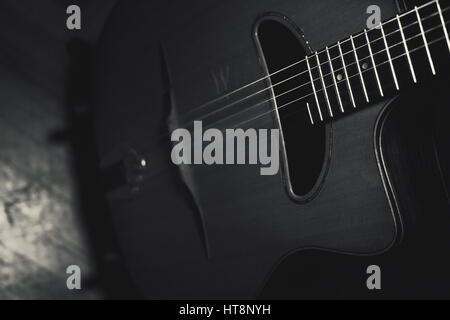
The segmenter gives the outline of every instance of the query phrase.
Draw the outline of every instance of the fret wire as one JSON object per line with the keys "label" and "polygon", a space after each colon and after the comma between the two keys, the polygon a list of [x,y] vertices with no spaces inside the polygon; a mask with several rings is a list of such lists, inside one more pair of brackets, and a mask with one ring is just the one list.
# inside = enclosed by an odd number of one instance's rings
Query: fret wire
{"label": "fret wire", "polygon": [[[278,95],[277,97],[280,97],[291,92],[301,88],[302,87],[311,83],[307,82],[286,91]],[[419,33],[408,39],[405,39],[405,42],[401,41],[389,47],[393,48],[399,45],[402,45],[407,47],[406,43],[407,41],[420,36],[422,35]],[[276,86],[278,84],[284,83],[284,81],[289,80],[297,76],[298,75],[294,75],[271,86],[256,93],[262,92],[266,90]],[[373,54],[374,57],[379,54],[385,51],[387,49],[383,49]],[[425,32],[427,33],[436,29],[440,28],[440,26],[436,26]],[[375,43],[377,41],[382,39],[382,37],[375,39],[375,41],[371,41],[371,43]],[[342,70],[346,71],[347,70],[343,67],[341,68],[333,71],[337,71]],[[388,34],[385,35],[388,36],[399,31],[395,31]],[[349,53],[351,53],[351,51],[346,52],[342,55],[344,56]],[[403,29],[404,29],[412,25],[413,24],[408,24],[410,25],[406,25]],[[408,57],[410,55],[409,54],[408,50],[405,50],[405,51]],[[333,60],[338,59],[341,57],[337,57],[330,59]],[[313,80],[315,81],[319,80],[319,76]],[[358,50],[366,45],[357,47]],[[362,59],[369,58],[370,58],[370,55],[365,57]],[[403,32],[402,28],[399,29],[401,33]],[[315,69],[317,67],[312,67],[311,70]],[[348,65],[352,65],[356,63],[354,62],[350,64]],[[305,71],[301,73],[308,72],[308,70],[305,70]],[[330,73],[329,73],[324,76],[330,75]],[[413,78],[415,78],[415,74],[414,73]],[[325,64],[326,63],[321,63],[321,65]],[[213,112],[209,114],[213,114],[215,112]],[[337,44],[335,45],[339,48]],[[242,101],[242,99],[237,101]],[[345,63],[344,61],[344,65],[345,67]],[[412,64],[411,62],[411,66],[412,68]],[[416,21],[414,24],[417,23]]]}
{"label": "fret wire", "polygon": [[378,73],[371,46],[366,28],[364,31],[366,39],[368,45],[369,53],[372,62],[373,68],[374,66],[374,71],[376,78],[377,83],[379,90],[381,96],[384,97],[384,94],[381,85]]}
{"label": "fret wire", "polygon": [[343,63],[343,68],[347,86],[351,100],[353,107],[356,108],[356,104],[355,103],[353,94],[349,79],[347,71],[347,69],[343,55],[341,45],[339,40],[337,43],[340,54],[342,65]]}
{"label": "fret wire", "polygon": [[321,121],[323,121],[322,113],[321,110],[315,87],[314,81],[311,70],[308,56],[305,57],[307,64],[308,70],[311,81],[312,87],[313,87],[313,91],[316,103],[320,118]]}
{"label": "fret wire", "polygon": [[[258,115],[252,118],[246,120],[239,123],[234,127],[236,127],[248,122],[253,121],[261,117],[271,113],[274,111],[272,110],[271,110]],[[278,106],[278,110],[288,106],[289,105],[296,102],[306,98],[312,94],[309,94],[293,100],[284,104],[279,107]],[[442,37],[431,41],[430,44],[433,44],[445,39],[446,38]],[[424,48],[424,46],[420,46],[410,50],[410,53],[412,53],[423,48]],[[404,53],[393,58],[393,60],[395,60],[404,56],[406,54]],[[388,61],[385,61],[377,65],[378,66],[384,65]],[[364,71],[364,72],[368,71],[373,68],[370,68]],[[353,77],[357,75],[358,74],[355,74],[350,77]],[[344,80],[339,81],[343,83]]]}
{"label": "fret wire", "polygon": [[[286,103],[279,107],[279,109],[284,107],[290,104],[305,98],[311,95],[312,94],[308,94],[308,95],[303,96],[292,101]],[[408,53],[412,53],[424,48],[426,46],[420,46],[408,51],[410,52]],[[433,44],[441,40],[445,39],[445,37],[442,37],[431,41],[430,44]],[[393,58],[392,60],[395,60],[400,58],[407,54],[403,53]],[[379,66],[383,65],[389,62],[388,61],[388,60],[386,60],[376,65]],[[407,40],[407,41],[417,37],[421,35],[419,34],[416,35],[411,37],[405,40]],[[360,74],[356,73],[352,75],[348,78],[352,78],[355,77],[359,75]],[[436,29],[436,27],[426,31],[428,32]],[[369,69],[363,71],[363,72],[367,72],[373,68],[369,68]],[[401,42],[393,45],[392,47],[399,45]],[[344,80],[342,80],[338,82],[344,82]]]}
{"label": "fret wire", "polygon": [[344,111],[343,106],[340,95],[338,86],[337,85],[336,79],[333,66],[331,60],[328,47],[326,47],[326,51],[328,59],[330,69],[332,76],[333,81],[337,97],[341,112],[343,113]]}
{"label": "fret wire", "polygon": [[[274,84],[273,87],[286,82],[308,71],[306,70],[300,73],[289,77]],[[440,13],[436,12],[422,19],[424,21],[435,16]],[[372,44],[377,42],[383,39],[383,37],[379,37],[371,41]],[[418,23],[419,22],[414,22],[403,27],[405,29]],[[386,38],[398,32],[398,31],[393,31],[387,34],[386,33]],[[284,70],[291,66],[289,66],[270,74],[273,75]],[[405,16],[408,14],[412,14],[414,10],[411,11],[398,16],[400,17]],[[396,17],[382,23],[385,24],[392,22],[396,19]],[[343,56],[350,54],[352,50],[342,53]],[[328,48],[330,49],[335,47],[339,47],[337,43]],[[265,88],[260,91],[256,92],[255,94],[262,92],[269,88]],[[362,49],[365,45],[356,47],[356,49]],[[358,37],[364,33],[354,35],[354,38]],[[341,42],[341,44],[350,40],[349,38]],[[321,54],[325,49],[317,51]],[[299,63],[305,61],[305,59],[296,62]],[[450,7],[443,10],[445,11],[450,10]],[[313,70],[318,67],[312,67],[312,71]],[[339,58],[337,57],[331,59],[334,60]],[[320,64],[323,65],[327,63],[325,62]],[[378,51],[375,55],[379,53]],[[250,98],[253,94],[249,96]],[[291,67],[295,64],[294,63]],[[421,6],[424,7],[426,6]],[[317,80],[319,79],[314,79]]]}
{"label": "fret wire", "polygon": [[409,66],[410,70],[414,83],[417,83],[417,81],[414,69],[412,62],[407,44],[404,33],[400,18],[398,14],[396,15],[398,23],[401,36],[405,51]]}
{"label": "fret wire", "polygon": [[428,59],[433,75],[435,75],[436,74],[434,64],[431,55],[428,45],[427,41],[422,24],[420,15],[418,9],[417,5],[415,8],[415,10],[416,14],[420,29],[424,44]]}
{"label": "fret wire", "polygon": [[360,79],[364,94],[367,102],[369,102],[369,98],[367,92],[363,76],[361,70],[359,62],[359,59],[356,50],[353,38],[353,36],[350,36],[351,43],[353,48],[354,55],[356,60],[356,63],[359,75],[360,75]]}
{"label": "fret wire", "polygon": [[306,104],[308,112],[310,118],[311,124],[315,124],[314,123],[312,116],[312,115],[309,104],[307,101]]}
{"label": "fret wire", "polygon": [[323,76],[322,69],[320,65],[320,63],[317,52],[316,51],[315,55],[318,66],[320,77],[324,93],[324,97],[325,96],[328,109],[330,116],[333,117],[333,114],[330,103]]}
{"label": "fret wire", "polygon": [[385,46],[388,59],[391,71],[395,85],[396,89],[399,90],[399,86],[396,74],[391,57],[389,46],[388,47],[386,36],[385,38],[385,34],[383,26],[381,26],[381,30],[383,39]]}
{"label": "fret wire", "polygon": [[438,0],[436,0],[436,3],[438,11],[440,18],[444,33],[449,50],[450,52],[450,42],[449,37],[445,23],[442,12],[440,5]]}
{"label": "fret wire", "polygon": [[[279,109],[283,108],[291,104],[296,102],[309,96],[310,95],[306,95],[306,96],[301,97],[294,100],[286,103],[282,105],[277,109]],[[430,44],[433,44],[445,39],[446,38],[442,37],[431,41]],[[424,48],[424,46],[421,46],[410,50],[410,54],[411,53]],[[405,54],[403,53],[393,58],[394,60],[400,58],[404,56]],[[260,117],[272,112],[274,111],[269,111],[267,112],[262,114],[256,117]],[[378,66],[384,65],[384,64],[388,62],[389,61],[385,61],[383,62],[378,64]],[[243,122],[244,124],[245,123],[249,121],[253,121],[255,119],[250,119]],[[371,68],[364,71],[365,72],[369,71]],[[358,76],[355,74],[350,77]],[[342,79],[341,83],[343,81]],[[241,123],[240,124],[237,125],[240,125]]]}
{"label": "fret wire", "polygon": [[[277,98],[289,92],[291,92],[305,85],[310,84],[310,82],[308,82],[301,85],[299,86],[282,93],[274,97]],[[359,75],[357,73],[353,75],[349,77],[347,76],[346,80],[341,80],[337,83],[345,82],[343,81],[347,82],[347,79],[352,78]],[[417,37],[421,36],[421,34],[419,33],[405,40],[408,41]],[[267,100],[265,100],[255,105],[256,106],[260,104],[260,103],[264,103],[269,101],[273,99],[274,98],[270,98]],[[435,30],[441,26],[437,26],[428,30],[426,31],[429,32]],[[391,46],[391,48],[395,47],[402,44],[402,42],[399,42]],[[346,71],[345,62],[344,60],[343,65],[343,67],[339,70],[344,70],[345,73]],[[378,66],[384,65],[384,64],[388,63],[388,60],[385,61],[377,65]],[[405,53],[401,55],[394,58],[392,59],[394,60],[399,58],[406,54],[406,53]],[[310,94],[298,99],[294,100],[296,101],[312,95]],[[387,49],[384,49],[380,51],[375,53],[375,55],[385,51]],[[418,49],[412,49],[414,50],[409,50],[409,52],[407,50],[407,53],[412,52],[416,51]],[[362,72],[371,70],[373,68],[370,68]],[[433,44],[436,41],[432,41]],[[231,117],[235,115],[232,115],[228,117]],[[340,43],[337,47],[339,48]],[[317,79],[319,78],[315,79],[313,80],[319,80]],[[350,86],[347,88],[351,88]],[[422,47],[419,48],[423,48],[423,45]],[[342,52],[341,49],[340,52]],[[342,60],[342,55],[341,58]]]}

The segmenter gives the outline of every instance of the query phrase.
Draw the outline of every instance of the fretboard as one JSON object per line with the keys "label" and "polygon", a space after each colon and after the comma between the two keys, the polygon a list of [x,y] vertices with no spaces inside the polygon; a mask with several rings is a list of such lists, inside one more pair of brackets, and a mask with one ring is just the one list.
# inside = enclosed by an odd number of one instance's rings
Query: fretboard
{"label": "fretboard", "polygon": [[358,109],[374,100],[394,94],[400,90],[427,79],[440,72],[440,67],[442,62],[446,63],[449,57],[450,43],[447,25],[450,21],[450,7],[441,6],[439,1],[433,1],[390,19],[382,23],[376,28],[364,31],[326,47],[308,56],[297,67],[297,71],[301,76],[297,80],[300,85],[289,88],[288,81],[280,85],[285,87],[277,97],[278,108],[282,108],[294,102],[301,101],[307,107],[310,120],[313,124],[329,120],[352,110]]}

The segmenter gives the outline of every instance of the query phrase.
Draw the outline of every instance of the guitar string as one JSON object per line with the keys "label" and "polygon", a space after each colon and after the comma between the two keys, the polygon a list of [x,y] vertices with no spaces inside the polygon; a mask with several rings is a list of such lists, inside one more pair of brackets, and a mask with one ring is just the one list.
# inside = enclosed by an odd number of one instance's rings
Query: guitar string
{"label": "guitar string", "polygon": [[[220,107],[204,115],[200,118],[194,120],[202,120],[213,115],[225,110],[255,96],[265,92],[291,80],[307,73],[308,73],[308,69],[280,81],[265,88],[255,92],[249,95],[232,102],[226,105]],[[186,120],[187,116],[190,112],[187,112],[182,118],[183,124],[180,126],[183,126],[193,121],[193,119]],[[328,65],[328,61],[322,62],[316,66],[311,67],[311,71],[317,69],[320,64],[321,67]],[[435,13],[423,18],[422,22],[432,18],[440,14],[437,12]],[[379,37],[368,42],[372,45],[379,41],[383,40],[383,37]],[[418,21],[412,23],[402,27],[403,31],[410,27],[418,24]],[[389,33],[384,36],[387,38],[401,31],[399,29]],[[333,61],[341,59],[340,55],[337,56],[332,58],[331,57],[330,62],[333,63]],[[342,58],[349,54],[351,54],[355,51],[351,50],[343,53]],[[356,51],[360,49],[368,46],[368,43],[355,48]],[[363,60],[370,57],[369,55],[358,60]],[[450,7],[441,11],[444,12],[450,10]],[[313,80],[314,81],[320,80],[322,78],[318,77]],[[374,56],[378,53],[386,51],[383,50],[373,54]],[[357,62],[354,62],[347,65],[347,66],[351,66]],[[332,73],[324,74],[324,78],[329,75]],[[334,70],[336,71],[343,70],[343,68]],[[308,83],[304,83],[302,86],[310,84]],[[329,49],[333,47],[331,46]]]}
{"label": "guitar string", "polygon": [[[229,119],[256,107],[262,104],[269,102],[282,96],[286,94],[294,91],[305,85],[311,84],[311,82],[302,85],[291,89],[275,96],[262,101],[236,113],[224,118],[219,119],[207,127],[206,129],[211,126],[221,122]],[[429,29],[424,33],[426,34],[438,29],[442,27],[440,25]],[[407,42],[421,36],[421,34],[418,34],[404,40]],[[298,101],[310,96],[314,93],[310,93],[302,97],[295,99]],[[403,44],[403,41],[388,47],[390,49]],[[389,62],[389,59],[379,64],[375,64],[375,68]],[[336,81],[336,85],[346,82],[346,79]],[[350,79],[356,76],[359,76],[359,72],[352,75],[347,78]],[[374,69],[374,67],[370,67],[361,72],[369,71]],[[333,84],[326,86],[325,89],[334,87],[334,82]],[[323,89],[318,89],[320,90],[316,90],[316,93],[324,91]],[[386,49],[384,49],[376,53],[380,53],[386,51]],[[369,57],[365,57],[357,61],[359,62]],[[332,74],[328,73],[328,74],[323,76],[323,78]],[[317,82],[320,78],[312,80]],[[276,109],[278,110],[281,109],[282,105]],[[409,54],[410,53],[415,51],[408,50]],[[339,69],[334,70],[343,70],[343,68]],[[375,52],[372,56],[376,56]],[[401,55],[406,55],[406,52]],[[448,24],[449,20],[445,23]],[[294,103],[295,101],[289,102]],[[390,60],[395,60],[394,58]],[[270,111],[275,111],[274,109]],[[400,58],[401,56],[396,57]],[[347,65],[350,66],[351,64]]]}
{"label": "guitar string", "polygon": [[[286,107],[291,104],[306,98],[312,95],[312,93],[293,100],[282,105],[276,109],[267,111],[258,115],[254,117],[238,123],[233,127],[235,128],[240,126],[243,124],[254,121],[262,117],[276,112],[281,109]],[[138,155],[143,157],[147,163],[152,161],[146,157],[153,148],[147,148],[147,150],[143,151]],[[428,45],[431,45],[440,41],[446,39],[445,36],[428,42]],[[425,48],[425,45],[421,45],[411,50],[408,50],[408,53],[412,53],[421,49]],[[407,54],[406,52],[392,58],[391,61],[397,60],[397,59],[401,58]],[[374,66],[377,67],[389,63],[389,59],[383,62]],[[359,76],[359,72],[349,76],[349,79]],[[362,73],[368,72],[375,67],[370,67],[370,68],[363,70]],[[336,83],[341,83],[346,80],[341,80]],[[332,87],[334,85],[329,85],[325,89]],[[446,26],[450,21],[445,21]],[[269,101],[276,98],[277,97],[272,97]],[[164,169],[157,173],[166,171]],[[324,91],[321,89],[316,92]]]}
{"label": "guitar string", "polygon": [[[309,81],[297,87],[296,87],[272,97],[259,102],[235,113],[225,117],[217,120],[211,124],[204,129],[210,128],[211,126],[234,117],[246,112],[262,104],[269,102],[282,96],[288,93],[300,89],[298,88],[312,83]],[[142,152],[146,152],[146,150],[151,149],[151,145],[152,146],[168,136],[170,136],[170,133],[164,133],[154,138],[147,147],[146,146]],[[356,61],[347,65],[347,68],[366,59],[371,56],[367,56]],[[425,34],[435,30],[442,27],[440,23],[437,26],[425,31]],[[421,36],[421,32],[405,40],[406,42],[415,38]],[[390,49],[402,44],[404,43],[401,41],[388,47]],[[192,125],[192,121],[188,121],[183,124],[179,127],[182,127],[188,125]],[[373,54],[373,56],[386,51],[386,48]],[[207,114],[197,120],[205,119],[210,116],[210,114]],[[349,77],[349,79],[355,76],[360,75],[357,73]],[[313,93],[298,99],[300,100],[311,95]],[[330,76],[332,74],[328,72],[324,77]],[[336,83],[341,83],[345,81],[345,79],[341,80]],[[335,72],[343,69],[343,67],[335,70]],[[313,81],[319,80],[321,78],[315,78]],[[323,90],[321,89],[315,91],[320,92]],[[372,70],[372,68],[365,70]],[[448,7],[447,10],[450,10]],[[326,87],[329,88],[330,86]]]}
{"label": "guitar string", "polygon": [[[301,63],[306,61],[306,57],[302,59],[274,72],[258,79],[243,86],[225,94],[221,96],[204,103],[199,106],[192,109],[185,113],[183,116],[184,117],[192,113],[202,109],[216,102],[226,98],[253,85],[269,78],[279,73],[289,69]],[[420,10],[433,4],[439,5],[439,0],[433,0],[416,8]],[[398,17],[396,16],[386,21],[381,23],[380,23],[379,27],[395,21]],[[415,10],[411,10],[409,11],[398,15],[399,18],[405,17],[410,14],[414,14]],[[364,35],[364,30],[354,35],[353,38],[359,37]],[[351,40],[349,38],[345,38],[340,44],[343,44]],[[325,52],[325,48],[316,52],[319,54]],[[337,43],[327,48],[330,49],[337,47]],[[344,55],[351,52],[353,52],[349,51],[344,54]]]}
{"label": "guitar string", "polygon": [[[295,102],[305,98],[308,96],[304,96],[304,97],[291,101],[281,106],[275,110],[271,110],[267,112],[261,114],[255,117],[239,123],[238,124],[234,126],[237,127],[245,123],[253,121],[259,118],[270,114],[287,106],[287,105]],[[438,42],[442,40],[446,40],[445,36],[428,42],[428,46]],[[425,48],[425,44],[415,48],[411,50],[408,50],[409,53],[412,53],[418,50]],[[157,172],[154,174],[156,175],[160,174],[170,169],[167,167],[162,169],[161,169]],[[391,61],[398,59],[406,55],[408,53],[404,53],[399,55],[391,59]],[[150,178],[154,176],[153,175],[148,177],[143,176],[141,182]],[[383,64],[389,63],[389,60],[387,60],[375,66],[385,65]],[[352,78],[356,76],[359,76],[359,72],[349,77],[350,78]],[[365,70],[361,72],[363,73],[367,72],[370,70],[374,68],[370,68]],[[450,22],[450,21],[446,21],[446,24]],[[311,97],[312,94],[307,95]],[[143,156],[146,161],[148,160]],[[339,81],[342,82],[344,81]]]}
{"label": "guitar string", "polygon": [[[244,109],[234,114],[232,114],[224,118],[220,119],[213,123],[214,124],[221,122],[245,112],[267,102],[271,101],[272,99],[281,97],[287,94],[295,91],[301,88],[319,80],[324,79],[328,76],[332,75],[331,71],[330,73],[324,74],[323,77],[318,77],[312,80],[292,88],[273,97],[259,102]],[[366,59],[370,58],[370,55],[362,58],[359,58],[357,62],[356,61],[352,63],[346,64],[347,68]],[[425,34],[441,28],[441,24],[437,26],[430,29],[426,30]],[[406,42],[421,36],[420,33],[405,40]],[[403,42],[399,42],[388,47],[390,49],[403,44]],[[380,53],[386,52],[386,49],[383,49],[371,55],[374,57]],[[342,67],[340,68],[334,69],[334,73],[345,69]],[[204,119],[210,116],[210,114],[206,115],[206,116],[199,119],[200,120]],[[337,84],[345,81],[345,79],[337,81]],[[327,88],[335,86],[333,85],[325,87]],[[270,86],[263,91],[272,88]],[[320,92],[322,90],[316,90],[316,92]]]}
{"label": "guitar string", "polygon": [[[235,127],[239,126],[245,123],[253,121],[261,117],[279,110],[291,104],[299,101],[308,97],[312,95],[312,93],[309,94],[291,101],[284,104],[279,107],[275,110],[270,110],[245,121],[238,123]],[[446,40],[446,36],[427,42],[429,46],[442,40]],[[415,48],[411,50],[408,50],[408,53],[412,53],[418,50],[425,48],[425,44]],[[406,51],[405,53],[398,55],[390,60],[393,61],[407,55]],[[389,63],[389,59],[383,62],[375,65],[376,68],[383,65]],[[375,67],[371,67],[361,72],[363,73],[371,70]],[[354,77],[359,76],[359,72],[349,77],[349,79]],[[325,90],[334,86],[334,84],[325,87]],[[346,80],[341,80],[336,83],[341,83]],[[315,92],[320,92],[324,89],[320,89]],[[450,21],[446,21],[446,26]],[[272,97],[269,101],[273,99]]]}

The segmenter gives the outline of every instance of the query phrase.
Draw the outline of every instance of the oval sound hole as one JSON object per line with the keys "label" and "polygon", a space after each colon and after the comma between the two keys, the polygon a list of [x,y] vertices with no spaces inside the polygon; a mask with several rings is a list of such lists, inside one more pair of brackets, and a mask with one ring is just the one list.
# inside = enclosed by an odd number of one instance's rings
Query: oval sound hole
{"label": "oval sound hole", "polygon": [[257,35],[268,70],[270,74],[277,72],[270,77],[274,92],[284,138],[288,168],[285,172],[289,175],[287,181],[292,192],[295,197],[306,198],[314,192],[324,167],[326,147],[326,129],[323,123],[311,124],[304,96],[312,93],[306,62],[298,63],[294,66],[281,72],[277,71],[304,59],[307,54],[300,39],[285,25],[275,20],[264,20],[258,26]]}

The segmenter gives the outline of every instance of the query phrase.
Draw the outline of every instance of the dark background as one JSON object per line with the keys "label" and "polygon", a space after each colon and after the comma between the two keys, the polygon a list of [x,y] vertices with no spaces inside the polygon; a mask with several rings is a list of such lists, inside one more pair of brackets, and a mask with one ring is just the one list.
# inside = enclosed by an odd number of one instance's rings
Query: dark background
{"label": "dark background", "polygon": [[[105,216],[103,204],[88,197],[90,190],[96,183],[86,186],[82,175],[78,175],[81,165],[89,175],[89,161],[96,160],[88,126],[89,112],[85,107],[90,95],[88,91],[91,51],[116,0],[76,1],[46,0],[33,1],[0,0],[0,299],[43,298],[97,298],[118,296],[117,292],[111,289],[114,276],[120,269],[107,221],[101,221]],[[71,31],[66,28],[66,7],[72,4],[80,5],[82,12],[82,30]],[[72,264],[80,265],[82,274],[82,290],[72,291],[66,289],[66,267]],[[121,291],[122,296],[126,296],[126,291]]]}

